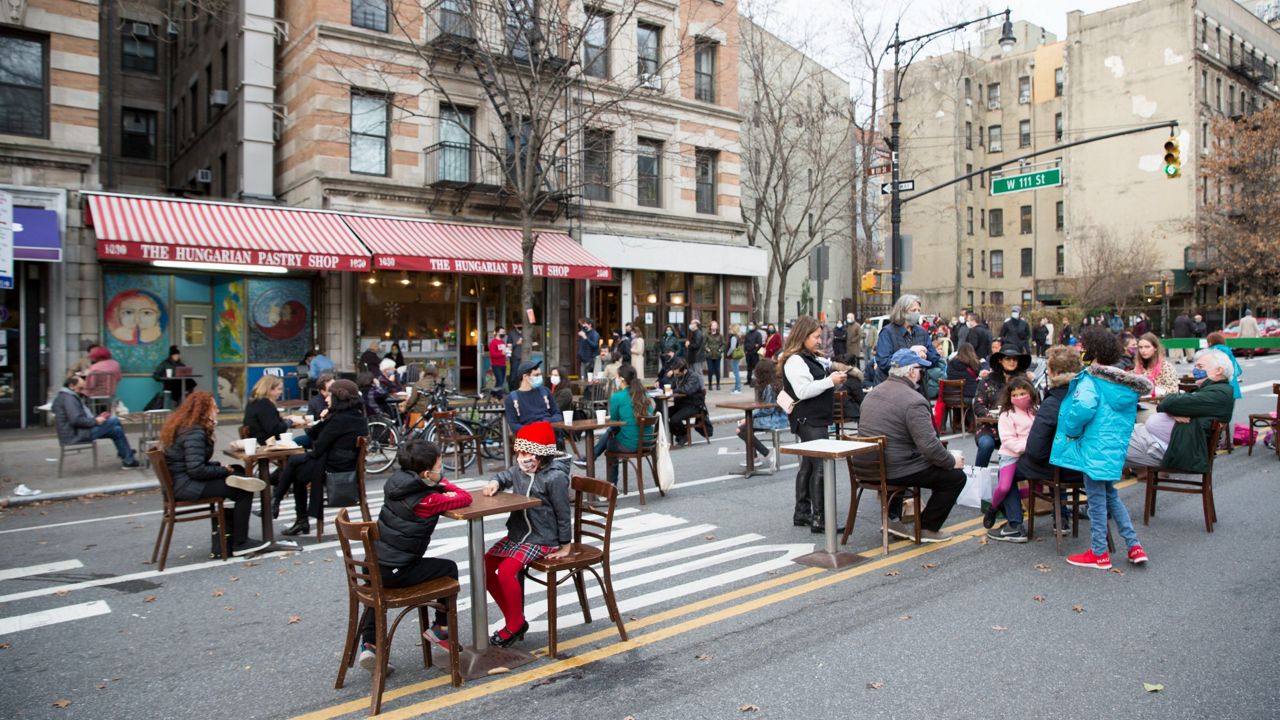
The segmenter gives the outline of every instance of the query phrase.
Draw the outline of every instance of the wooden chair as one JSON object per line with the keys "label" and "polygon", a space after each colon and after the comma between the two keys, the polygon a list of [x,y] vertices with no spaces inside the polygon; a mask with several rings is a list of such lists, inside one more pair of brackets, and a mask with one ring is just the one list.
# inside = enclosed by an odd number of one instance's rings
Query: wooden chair
{"label": "wooden chair", "polygon": [[[428,609],[444,610],[451,634],[448,651],[452,685],[456,687],[462,684],[459,655],[457,601],[460,585],[456,579],[441,578],[404,588],[384,588],[375,543],[379,535],[377,522],[351,522],[345,508],[336,515],[335,524],[342,551],[348,590],[348,624],[345,647],[335,686],[336,690],[343,687],[347,670],[354,665],[360,646],[358,626],[361,605],[374,614],[376,658],[371,695],[371,714],[376,715],[380,712],[391,642],[400,623],[409,612],[417,609],[420,628],[429,628]],[[432,667],[432,642],[422,639],[422,654],[425,667]],[[395,609],[402,609],[388,629],[386,612]],[[351,547],[357,543],[363,550],[363,559],[357,559]]]}
{"label": "wooden chair", "polygon": [[711,443],[712,430],[708,411],[705,404],[698,413],[683,420],[687,435],[689,439],[689,445],[692,445],[693,439],[692,433],[696,430],[702,433],[707,444]]}
{"label": "wooden chair", "polygon": [[67,455],[75,455],[88,451],[92,453],[94,468],[96,470],[98,466],[97,440],[89,440],[89,442],[65,444],[59,443],[59,454],[57,475],[59,478],[63,477],[63,469],[64,461]]}
{"label": "wooden chair", "polygon": [[[1258,431],[1268,429],[1280,436],[1280,413],[1280,383],[1273,383],[1272,391],[1277,397],[1277,403],[1276,412],[1269,414],[1251,414],[1247,417],[1250,431],[1248,453],[1251,457],[1253,446],[1256,442]],[[1274,438],[1277,455],[1280,458],[1280,438]]]}
{"label": "wooden chair", "polygon": [[482,440],[480,436],[468,433],[462,433],[455,423],[459,415],[459,411],[454,410],[432,412],[435,428],[435,441],[444,455],[452,455],[454,459],[454,465],[460,476],[464,471],[464,449],[466,445],[471,444],[475,446],[475,456],[478,474],[483,475],[482,454]]}
{"label": "wooden chair", "polygon": [[[661,495],[666,495],[657,484],[656,451],[657,426],[660,416],[655,414],[642,417],[637,420],[640,443],[635,451],[607,451],[605,455],[606,474],[610,465],[615,462],[622,462],[622,492],[627,494],[629,487],[629,471],[632,461],[635,465],[641,506],[646,504],[644,489],[644,474],[643,470],[646,460],[649,464],[655,486]],[[646,443],[644,438],[654,438]]]}
{"label": "wooden chair", "polygon": [[1085,494],[1083,480],[1064,480],[1060,468],[1054,467],[1051,478],[1047,480],[1033,480],[1027,479],[1029,491],[1026,523],[1029,540],[1034,538],[1035,508],[1036,499],[1042,499],[1052,504],[1053,520],[1055,531],[1055,547],[1058,554],[1062,554],[1062,538],[1065,533],[1060,528],[1063,506],[1063,494],[1068,495],[1071,504],[1072,538],[1078,537],[1079,523],[1079,509]]}
{"label": "wooden chair", "polygon": [[[359,495],[359,505],[364,523],[374,521],[368,504],[366,489],[366,472],[365,465],[368,442],[367,436],[359,436],[356,440],[357,455],[356,462],[356,470]],[[324,528],[324,507],[323,504],[316,519],[316,541],[320,542],[323,536]],[[324,477],[319,477],[315,481],[324,483]],[[324,493],[322,489],[320,495],[322,503],[324,502]]]}
{"label": "wooden chair", "polygon": [[968,405],[964,397],[965,380],[939,380],[939,393],[943,403],[946,415],[946,419],[952,432],[957,432],[955,419],[958,413],[959,419],[959,432],[963,434],[966,430],[966,416],[968,412]]}
{"label": "wooden chair", "polygon": [[230,556],[227,538],[226,520],[223,512],[225,499],[221,497],[202,498],[195,500],[179,500],[175,498],[172,478],[163,450],[156,448],[146,451],[148,461],[160,484],[164,506],[161,524],[151,558],[153,564],[159,559],[159,568],[161,572],[165,569],[170,542],[176,523],[211,519],[217,522],[222,560],[227,560]]}
{"label": "wooden chair", "polygon": [[[889,537],[888,528],[890,503],[894,496],[901,495],[904,501],[912,498],[918,506],[923,504],[920,486],[896,485],[887,479],[885,459],[885,436],[847,436],[840,439],[877,444],[877,451],[854,454],[846,459],[850,479],[851,493],[849,510],[840,544],[845,545],[853,531],[863,490],[874,490],[880,496],[882,546],[885,554],[889,552]],[[914,542],[920,545],[922,528],[917,511],[914,521]]]}
{"label": "wooden chair", "polygon": [[[1148,468],[1144,469],[1145,481],[1144,525],[1149,525],[1150,518],[1155,515],[1157,493],[1161,491],[1201,495],[1203,506],[1206,532],[1213,533],[1213,524],[1217,521],[1213,495],[1213,468],[1217,445],[1226,426],[1222,422],[1214,421],[1208,439],[1208,450],[1207,469],[1202,473],[1194,473],[1174,468]],[[1163,477],[1159,477],[1161,473],[1170,473],[1200,476],[1200,480]]]}
{"label": "wooden chair", "polygon": [[833,437],[837,439],[846,434],[844,426],[847,422],[852,422],[844,416],[844,401],[847,396],[847,392],[843,390],[835,390],[833,400],[833,425],[835,429]]}
{"label": "wooden chair", "polygon": [[[557,589],[559,584],[573,578],[585,622],[591,623],[591,615],[586,596],[584,571],[590,572],[600,585],[610,618],[615,623],[622,642],[628,639],[621,615],[618,610],[611,580],[610,565],[610,549],[613,517],[617,498],[617,488],[608,482],[581,476],[573,476],[570,487],[575,491],[573,541],[566,557],[553,559],[544,556],[530,564],[528,568],[545,574],[545,578],[539,578],[526,572],[526,576],[532,581],[545,586],[547,590],[548,654],[552,657],[557,657]],[[604,509],[592,505],[587,499],[588,495],[603,497],[606,501]],[[583,543],[584,536],[599,541],[600,547]],[[557,573],[567,573],[557,581]],[[595,569],[596,564],[601,566],[600,573]]]}

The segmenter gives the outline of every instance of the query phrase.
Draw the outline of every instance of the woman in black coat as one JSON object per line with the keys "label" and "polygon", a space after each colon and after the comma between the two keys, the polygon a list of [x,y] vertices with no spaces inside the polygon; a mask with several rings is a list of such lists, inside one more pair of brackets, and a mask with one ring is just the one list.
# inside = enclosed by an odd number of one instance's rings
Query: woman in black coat
{"label": "woman in black coat", "polygon": [[971,403],[977,392],[981,369],[981,364],[974,350],[973,346],[966,342],[961,342],[954,356],[947,365],[946,380],[964,380],[963,396],[967,403]]}
{"label": "woman in black coat", "polygon": [[[268,439],[290,431],[293,427],[302,424],[302,418],[286,420],[280,416],[276,404],[284,393],[283,378],[271,375],[263,375],[252,388],[251,399],[244,411],[244,424],[249,430],[250,436],[255,438],[259,444],[265,444]],[[308,441],[300,438],[298,442],[306,448]]]}
{"label": "woman in black coat", "polygon": [[[160,434],[160,443],[173,482],[175,499],[182,500],[221,497],[231,499],[234,503],[230,520],[231,532],[230,547],[235,553],[249,552],[258,549],[263,545],[247,536],[252,503],[252,494],[265,488],[265,483],[258,479],[244,476],[244,468],[240,466],[227,467],[211,460],[214,452],[214,432],[218,410],[211,393],[197,390],[189,395],[164,425]],[[212,555],[221,556],[221,545],[216,520],[212,520]]]}
{"label": "woman in black coat", "polygon": [[[323,510],[324,473],[329,472],[348,472],[356,470],[358,461],[357,438],[368,435],[368,424],[364,411],[363,399],[355,383],[348,380],[336,380],[330,385],[329,410],[325,420],[307,431],[312,445],[306,454],[291,457],[276,488],[276,512],[280,501],[289,488],[293,488],[296,512],[295,523],[282,533],[289,536],[310,533],[309,517],[322,517]],[[311,487],[309,508],[306,495],[308,483]]]}

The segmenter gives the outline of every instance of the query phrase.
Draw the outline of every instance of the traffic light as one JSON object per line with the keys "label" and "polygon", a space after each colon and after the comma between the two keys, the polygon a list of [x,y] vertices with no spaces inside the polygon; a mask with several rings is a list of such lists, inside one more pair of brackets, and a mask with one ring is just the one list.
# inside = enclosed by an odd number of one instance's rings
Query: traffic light
{"label": "traffic light", "polygon": [[1172,135],[1164,145],[1164,172],[1167,178],[1172,179],[1180,177],[1180,153],[1178,140]]}
{"label": "traffic light", "polygon": [[864,293],[872,293],[876,288],[876,274],[874,270],[869,270],[863,274],[861,282],[861,288]]}

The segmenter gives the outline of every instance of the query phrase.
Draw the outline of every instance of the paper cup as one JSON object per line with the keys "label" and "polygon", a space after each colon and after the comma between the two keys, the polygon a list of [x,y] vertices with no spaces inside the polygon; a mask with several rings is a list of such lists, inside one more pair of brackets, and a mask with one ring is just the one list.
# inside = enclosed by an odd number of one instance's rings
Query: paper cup
{"label": "paper cup", "polygon": [[673,391],[673,386],[669,384],[665,385],[664,386],[664,394],[670,395]]}
{"label": "paper cup", "polygon": [[563,422],[567,425],[571,425],[574,421],[574,414],[572,410],[568,411],[563,411]]}
{"label": "paper cup", "polygon": [[257,453],[258,445],[256,438],[249,437],[251,438],[245,438],[241,440],[244,451],[246,455],[253,455]]}
{"label": "paper cup", "polygon": [[592,372],[588,372],[586,378],[588,383],[589,382],[594,382],[595,376],[596,375]]}
{"label": "paper cup", "polygon": [[599,409],[595,411],[596,419],[598,423],[602,423],[606,422],[608,414],[606,410]]}
{"label": "paper cup", "polygon": [[293,434],[289,432],[285,432],[280,434],[277,438],[279,444],[286,445],[290,445],[294,444],[294,438]]}
{"label": "paper cup", "polygon": [[166,377],[168,378],[172,378],[174,374],[174,370],[171,368],[167,368],[165,372],[166,372]]}
{"label": "paper cup", "polygon": [[304,416],[305,422],[309,425],[315,423],[315,415],[308,414]]}

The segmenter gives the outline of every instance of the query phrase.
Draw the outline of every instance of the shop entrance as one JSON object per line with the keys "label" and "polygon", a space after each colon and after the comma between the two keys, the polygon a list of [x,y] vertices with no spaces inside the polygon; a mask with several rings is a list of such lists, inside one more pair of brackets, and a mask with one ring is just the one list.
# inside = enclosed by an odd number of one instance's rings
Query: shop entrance
{"label": "shop entrance", "polygon": [[607,344],[612,335],[621,331],[624,320],[622,315],[621,288],[620,284],[593,284],[592,289],[591,308],[595,316],[596,328]]}
{"label": "shop entrance", "polygon": [[479,393],[482,380],[480,373],[481,365],[479,351],[484,345],[484,333],[480,321],[480,306],[479,302],[464,298],[459,304],[460,350],[457,385],[461,392]]}
{"label": "shop entrance", "polygon": [[217,396],[217,382],[213,373],[212,314],[211,306],[196,304],[177,304],[175,308],[177,334],[176,338],[184,363],[192,368],[192,374],[196,376],[196,384],[197,388],[213,392]]}

